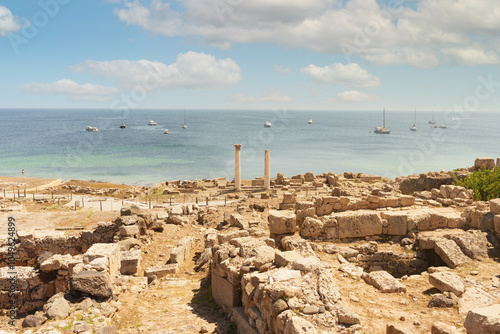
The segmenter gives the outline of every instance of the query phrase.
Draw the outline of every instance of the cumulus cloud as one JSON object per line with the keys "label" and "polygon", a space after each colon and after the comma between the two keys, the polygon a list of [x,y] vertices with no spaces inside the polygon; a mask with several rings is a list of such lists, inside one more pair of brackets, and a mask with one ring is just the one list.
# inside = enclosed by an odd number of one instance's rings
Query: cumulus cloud
{"label": "cumulus cloud", "polygon": [[379,99],[377,96],[369,95],[365,93],[354,90],[349,90],[351,91],[346,91],[338,93],[336,98],[334,98],[330,99],[324,102],[328,103],[332,102],[349,103],[353,103],[367,101],[374,101]]}
{"label": "cumulus cloud", "polygon": [[[499,64],[500,47],[497,38],[500,27],[500,8],[495,0],[421,0],[413,2],[410,7],[403,2],[391,2],[372,0],[288,0],[223,1],[203,0],[184,0],[181,6],[174,7],[161,0],[153,0],[148,5],[136,0],[126,1],[115,9],[115,15],[126,24],[139,26],[154,33],[167,36],[196,36],[211,45],[228,49],[235,43],[273,43],[284,46],[304,48],[330,54],[343,54],[349,59],[353,56],[358,56],[376,64],[407,64],[423,68],[436,66],[444,62],[457,62],[470,65],[494,61]],[[475,44],[478,52],[482,52],[488,57],[468,57],[466,62],[463,57],[451,57],[449,49],[463,49]]]}
{"label": "cumulus cloud", "polygon": [[286,67],[281,65],[274,65],[273,68],[274,72],[284,74],[289,73],[291,72],[291,68]]}
{"label": "cumulus cloud", "polygon": [[301,72],[310,76],[316,82],[332,84],[344,85],[351,88],[374,88],[379,86],[381,82],[379,78],[373,76],[363,69],[358,64],[354,63],[344,65],[339,63],[335,63],[330,66],[320,67],[311,64],[301,69]]}
{"label": "cumulus cloud", "polygon": [[243,94],[234,94],[233,99],[236,103],[247,104],[245,103],[265,102],[284,103],[292,101],[293,99],[283,94],[278,91],[273,90],[269,90],[261,97],[248,96]]}
{"label": "cumulus cloud", "polygon": [[470,48],[450,48],[448,49],[443,49],[442,51],[445,56],[452,62],[470,66],[482,64],[499,64],[499,57],[497,53],[493,51],[489,50],[485,50]]}
{"label": "cumulus cloud", "polygon": [[84,84],[80,84],[68,79],[63,79],[53,83],[30,83],[20,86],[20,88],[30,93],[45,94],[62,94],[68,96],[73,100],[102,101],[107,101],[119,93],[119,90],[113,87],[107,87],[88,83]]}
{"label": "cumulus cloud", "polygon": [[6,36],[12,33],[18,32],[22,27],[20,23],[19,24],[19,19],[15,17],[14,16],[10,10],[4,6],[0,5],[0,36]]}
{"label": "cumulus cloud", "polygon": [[90,72],[101,77],[114,79],[118,84],[127,88],[132,88],[138,85],[158,88],[163,87],[176,88],[180,87],[187,88],[217,88],[238,83],[241,79],[241,69],[237,63],[231,59],[217,59],[213,56],[205,53],[187,52],[178,55],[175,63],[168,65],[158,61],[142,60],[135,61],[125,60],[100,61],[88,60],[69,67],[69,70],[75,72]]}

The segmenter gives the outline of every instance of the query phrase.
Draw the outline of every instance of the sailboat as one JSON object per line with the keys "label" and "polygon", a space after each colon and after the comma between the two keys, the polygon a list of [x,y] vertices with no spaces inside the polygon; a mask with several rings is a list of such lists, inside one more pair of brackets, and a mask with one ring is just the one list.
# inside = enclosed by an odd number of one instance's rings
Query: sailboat
{"label": "sailboat", "polygon": [[429,121],[428,124],[435,124],[436,123],[434,119],[434,111],[432,111],[432,120]]}
{"label": "sailboat", "polygon": [[416,122],[416,110],[415,108],[414,119],[414,125],[409,129],[412,131],[417,131]]}
{"label": "sailboat", "polygon": [[187,127],[186,123],[185,110],[184,112],[184,122],[182,126],[183,129],[186,129]]}
{"label": "sailboat", "polygon": [[126,128],[126,126],[123,121],[123,112],[122,114],[122,121],[119,127],[122,128]]}
{"label": "sailboat", "polygon": [[391,130],[385,128],[385,107],[383,110],[383,126],[381,127],[376,127],[374,133],[379,134],[390,134]]}

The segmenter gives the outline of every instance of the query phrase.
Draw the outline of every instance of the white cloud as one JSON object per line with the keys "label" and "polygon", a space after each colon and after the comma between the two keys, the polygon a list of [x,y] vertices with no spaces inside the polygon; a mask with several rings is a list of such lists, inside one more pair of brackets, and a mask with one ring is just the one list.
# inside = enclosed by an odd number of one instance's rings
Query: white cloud
{"label": "white cloud", "polygon": [[289,97],[275,90],[269,90],[261,97],[247,96],[243,94],[236,94],[233,96],[233,100],[238,103],[244,104],[247,103],[263,102],[280,103],[284,103],[292,101],[292,98]]}
{"label": "white cloud", "polygon": [[373,76],[363,69],[358,64],[354,63],[344,65],[339,63],[335,63],[330,66],[320,67],[311,64],[301,69],[301,72],[310,76],[316,82],[332,84],[344,85],[351,88],[374,88],[379,86],[381,82],[379,78]]}
{"label": "white cloud", "polygon": [[273,68],[274,72],[284,74],[289,73],[291,72],[291,68],[286,67],[282,65],[274,65]]}
{"label": "white cloud", "polygon": [[107,101],[119,93],[119,90],[113,87],[108,87],[87,83],[82,85],[68,79],[63,79],[53,83],[29,83],[18,87],[30,93],[45,94],[61,94],[66,95],[73,100],[104,101]]}
{"label": "white cloud", "polygon": [[69,67],[69,70],[75,72],[90,72],[102,77],[109,78],[113,78],[118,84],[127,88],[132,88],[138,85],[143,86],[147,89],[151,87],[157,88],[162,87],[179,88],[177,87],[190,88],[216,88],[234,84],[241,80],[241,69],[236,62],[231,59],[217,59],[213,56],[205,53],[187,52],[178,55],[175,63],[168,65],[158,61],[140,60],[136,61],[124,60],[100,61],[88,60]]}
{"label": "white cloud", "polygon": [[0,6],[0,35],[3,36],[7,36],[8,34],[17,32],[21,29],[22,25],[18,23],[19,19],[16,18],[9,9],[1,5]]}
{"label": "white cloud", "polygon": [[379,99],[377,96],[369,95],[365,93],[353,90],[349,90],[351,91],[346,91],[338,93],[336,98],[329,99],[324,102],[328,103],[332,102],[349,103],[353,103],[367,101],[374,101]]}
{"label": "white cloud", "polygon": [[[165,36],[196,36],[211,45],[228,49],[235,43],[271,43],[291,47],[298,47],[330,54],[343,54],[349,57],[356,55],[376,64],[407,64],[423,68],[436,66],[444,62],[457,62],[470,65],[494,61],[500,64],[500,48],[497,38],[500,27],[500,7],[497,0],[421,0],[412,2],[411,6],[404,4],[398,7],[399,1],[383,1],[383,6],[375,0],[266,0],[242,1],[184,0],[180,6],[173,7],[161,0],[152,0],[148,6],[136,0],[126,1],[115,10],[117,17],[125,23],[139,26],[146,30]],[[449,49],[465,49],[474,44],[478,52],[484,53],[487,57],[468,56],[466,61],[461,57],[450,57]]]}
{"label": "white cloud", "polygon": [[485,50],[470,48],[451,48],[449,49],[443,49],[441,50],[444,55],[448,57],[449,61],[452,62],[470,66],[481,64],[499,64],[499,57],[497,53],[493,51],[489,50]]}

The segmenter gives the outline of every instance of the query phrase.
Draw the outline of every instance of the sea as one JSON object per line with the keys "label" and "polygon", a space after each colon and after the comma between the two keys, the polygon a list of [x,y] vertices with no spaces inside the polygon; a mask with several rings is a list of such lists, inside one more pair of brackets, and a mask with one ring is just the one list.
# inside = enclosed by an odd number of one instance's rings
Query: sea
{"label": "sea", "polygon": [[[327,172],[342,173],[346,171],[391,177],[472,166],[476,157],[500,157],[500,112],[435,112],[434,116],[430,111],[416,112],[418,132],[409,131],[414,122],[414,111],[386,111],[386,127],[392,129],[389,135],[376,134],[372,131],[384,121],[382,111],[291,111],[283,109],[269,110],[133,110],[125,111],[88,109],[0,109],[0,176],[20,176],[24,168],[26,177],[93,180],[136,185],[150,185],[169,180],[189,180],[222,177],[232,180],[234,176],[234,144],[241,144],[241,164],[242,178],[249,179],[264,176],[264,151],[270,149],[272,177],[281,172],[287,177],[308,172],[317,174]],[[431,128],[428,122],[433,116],[438,125],[446,124],[448,128]],[[85,131],[87,126],[98,127],[98,132]],[[147,126],[150,119],[157,122],[158,126]],[[263,127],[266,120],[273,124],[270,128]],[[123,119],[126,129],[118,128]],[[187,129],[182,129],[185,118]],[[164,134],[166,128],[170,134]]]}

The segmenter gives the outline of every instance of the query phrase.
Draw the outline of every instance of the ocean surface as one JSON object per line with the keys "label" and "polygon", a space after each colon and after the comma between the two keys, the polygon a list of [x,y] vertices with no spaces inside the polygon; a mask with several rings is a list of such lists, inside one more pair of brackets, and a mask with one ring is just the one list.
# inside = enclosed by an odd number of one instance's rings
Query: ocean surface
{"label": "ocean surface", "polygon": [[[286,177],[310,171],[316,173],[331,172],[340,173],[346,171],[392,177],[430,171],[447,170],[473,165],[475,157],[500,157],[500,113],[488,112],[455,113],[435,112],[436,124],[447,123],[447,129],[432,129],[428,123],[432,116],[430,111],[416,113],[418,132],[409,131],[414,122],[414,112],[386,110],[386,125],[393,131],[388,135],[373,134],[374,126],[382,126],[382,111],[242,111],[186,110],[187,129],[181,129],[185,113],[181,110],[136,110],[127,112],[122,116],[127,128],[121,130],[122,113],[111,110],[54,109],[0,109],[0,176],[20,176],[23,168],[27,177],[96,180],[139,185],[149,185],[168,180],[200,179],[224,176],[231,180],[234,176],[234,144],[241,144],[242,177],[248,179],[264,175],[264,150],[269,148],[271,156],[271,176],[281,171]],[[88,126],[99,127],[96,133],[84,130]],[[272,128],[263,128],[266,119],[272,123]],[[155,120],[159,126],[148,126],[149,119]],[[164,129],[169,129],[170,135],[164,135]]]}

